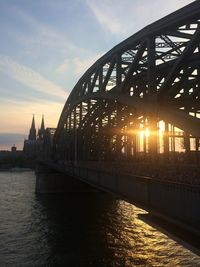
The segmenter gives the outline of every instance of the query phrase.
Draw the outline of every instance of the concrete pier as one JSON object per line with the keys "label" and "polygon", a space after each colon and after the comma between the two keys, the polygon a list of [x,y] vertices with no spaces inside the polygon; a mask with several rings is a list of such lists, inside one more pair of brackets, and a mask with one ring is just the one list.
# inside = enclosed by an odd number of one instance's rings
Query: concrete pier
{"label": "concrete pier", "polygon": [[53,194],[68,193],[91,192],[95,192],[98,191],[87,184],[77,179],[75,179],[71,176],[63,173],[58,172],[52,169],[47,166],[41,164],[37,164],[35,172],[36,176],[36,181],[35,192],[38,194]]}

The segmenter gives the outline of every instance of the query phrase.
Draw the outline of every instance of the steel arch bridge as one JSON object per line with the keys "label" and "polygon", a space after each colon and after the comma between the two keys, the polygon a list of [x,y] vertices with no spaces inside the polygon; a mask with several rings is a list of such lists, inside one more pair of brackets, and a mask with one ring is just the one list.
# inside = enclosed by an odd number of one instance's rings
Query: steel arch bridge
{"label": "steel arch bridge", "polygon": [[104,160],[127,159],[142,153],[153,155],[161,153],[167,156],[176,149],[177,138],[181,140],[185,152],[191,152],[191,142],[193,138],[195,151],[199,151],[200,125],[200,1],[196,1],[144,28],[113,48],[93,64],[85,73],[76,84],[66,102],[59,120],[54,140],[54,150],[56,157],[65,160]]}

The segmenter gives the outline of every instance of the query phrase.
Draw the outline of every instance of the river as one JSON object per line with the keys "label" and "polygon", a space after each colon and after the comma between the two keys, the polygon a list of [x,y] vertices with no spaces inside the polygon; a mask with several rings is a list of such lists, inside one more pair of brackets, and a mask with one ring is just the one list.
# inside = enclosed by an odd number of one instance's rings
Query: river
{"label": "river", "polygon": [[116,199],[104,193],[73,193],[63,196],[50,195],[52,196],[39,196],[35,194],[35,177],[34,172],[0,172],[0,267],[59,266],[80,267],[84,266],[103,267],[128,266],[148,266],[200,266],[200,257],[145,222],[139,218],[144,211],[124,201]]}

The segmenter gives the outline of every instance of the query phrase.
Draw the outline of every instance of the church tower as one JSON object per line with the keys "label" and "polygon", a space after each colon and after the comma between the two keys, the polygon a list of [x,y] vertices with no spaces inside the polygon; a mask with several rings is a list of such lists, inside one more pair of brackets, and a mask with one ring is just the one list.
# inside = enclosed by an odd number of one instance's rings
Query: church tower
{"label": "church tower", "polygon": [[24,140],[24,144],[23,151],[26,157],[30,159],[35,159],[36,157],[36,133],[35,122],[34,115],[33,115],[31,127],[29,133],[29,135],[27,140]]}
{"label": "church tower", "polygon": [[45,128],[44,119],[44,115],[42,115],[41,127],[40,128],[38,132],[39,139],[43,139],[45,134]]}
{"label": "church tower", "polygon": [[36,134],[35,121],[34,116],[33,114],[32,122],[29,134],[28,140],[36,141]]}

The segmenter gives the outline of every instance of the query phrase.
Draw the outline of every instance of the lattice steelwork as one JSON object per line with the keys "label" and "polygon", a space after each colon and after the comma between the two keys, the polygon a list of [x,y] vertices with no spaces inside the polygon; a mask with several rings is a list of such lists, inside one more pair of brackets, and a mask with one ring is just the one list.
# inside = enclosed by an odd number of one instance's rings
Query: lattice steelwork
{"label": "lattice steelwork", "polygon": [[200,122],[200,1],[196,1],[189,5],[150,25],[116,46],[93,64],[80,79],[73,89],[63,109],[58,125],[55,137],[55,152],[58,158],[81,160],[101,160],[129,158],[140,153],[156,154],[161,153],[168,155],[170,151],[175,151],[175,140],[182,137],[180,146],[188,153],[191,149],[191,140],[194,140],[194,150],[199,151]]}

